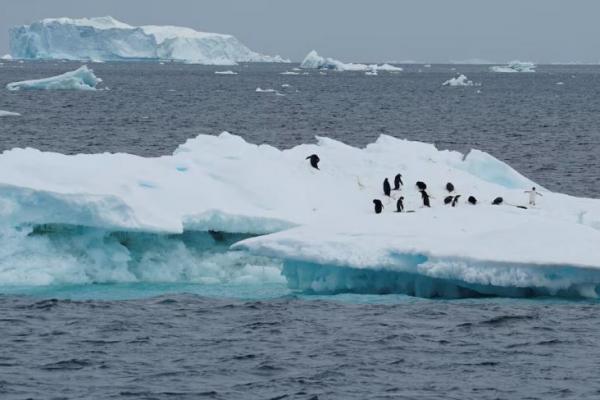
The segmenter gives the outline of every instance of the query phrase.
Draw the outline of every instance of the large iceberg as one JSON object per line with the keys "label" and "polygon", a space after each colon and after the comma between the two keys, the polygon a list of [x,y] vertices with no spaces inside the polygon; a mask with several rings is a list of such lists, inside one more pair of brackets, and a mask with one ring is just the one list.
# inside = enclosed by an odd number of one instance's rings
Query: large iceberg
{"label": "large iceberg", "polygon": [[7,84],[6,88],[11,91],[22,90],[95,90],[98,83],[103,81],[95,75],[91,69],[84,65],[76,70],[64,73],[60,75],[47,78],[14,82]]}
{"label": "large iceberg", "polygon": [[388,64],[379,65],[375,64],[368,64],[346,63],[330,58],[321,57],[314,49],[307,54],[299,67],[306,69],[320,69],[340,71],[354,71],[375,72],[379,71],[398,72],[402,71],[404,69]]}
{"label": "large iceberg", "polygon": [[531,62],[511,61],[505,66],[494,66],[490,67],[490,71],[495,72],[503,73],[526,72],[535,72],[536,65]]}
{"label": "large iceberg", "polygon": [[166,59],[194,63],[217,65],[232,65],[238,62],[282,62],[287,61],[278,56],[272,57],[253,52],[233,36],[222,34],[199,32],[189,28],[172,26],[130,26],[111,17],[77,18],[49,18],[27,25],[15,27],[10,30],[10,45],[12,56],[21,59],[60,59],[109,61]]}
{"label": "large iceberg", "polygon": [[[547,191],[493,156],[474,149],[466,155],[452,151],[439,151],[434,145],[384,136],[362,149],[319,136],[317,144],[305,144],[283,151],[267,145],[254,145],[225,132],[218,136],[201,135],[176,148],[174,155],[148,158],[125,154],[90,154],[66,155],[22,148],[3,152],[0,161],[0,285],[149,281],[217,282],[247,280],[261,282],[278,280],[280,271],[291,288],[316,293],[401,293],[429,297],[458,297],[488,295],[520,296],[551,295],[596,298],[600,291],[600,200],[580,198]],[[401,172],[405,185],[393,197],[404,196],[405,210],[414,212],[395,213],[395,199],[386,199],[381,190],[383,179]],[[420,196],[413,183],[424,180],[433,199],[432,208],[422,208]],[[448,180],[462,196],[456,207],[443,205]],[[537,206],[529,208],[524,191],[535,185],[544,194]],[[321,160],[318,170],[311,168],[305,157],[317,153]],[[371,200],[381,198],[385,207],[382,214],[374,214]],[[503,206],[490,205],[496,196],[504,197]],[[475,206],[464,201],[470,194],[480,201]]]}

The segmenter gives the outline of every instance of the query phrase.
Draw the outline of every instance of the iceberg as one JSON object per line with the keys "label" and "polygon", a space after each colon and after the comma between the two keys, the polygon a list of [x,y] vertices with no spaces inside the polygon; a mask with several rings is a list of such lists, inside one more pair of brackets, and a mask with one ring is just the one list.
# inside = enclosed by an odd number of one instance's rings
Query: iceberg
{"label": "iceberg", "polygon": [[21,59],[56,59],[110,61],[143,60],[171,60],[210,65],[233,65],[239,62],[289,62],[278,56],[267,56],[252,51],[233,36],[223,34],[199,32],[189,28],[173,26],[132,26],[108,16],[104,17],[74,19],[68,18],[49,18],[27,25],[15,27],[10,30],[10,47],[12,56]]}
{"label": "iceberg", "polygon": [[536,65],[534,63],[530,62],[513,61],[508,63],[508,65],[504,66],[494,66],[490,67],[490,71],[495,72],[502,73],[525,72],[535,72]]}
{"label": "iceberg", "polygon": [[20,116],[21,114],[16,112],[12,112],[3,110],[0,110],[0,117],[15,116]]}
{"label": "iceberg", "polygon": [[314,49],[306,55],[299,68],[308,69],[320,69],[324,70],[347,71],[374,72],[380,71],[399,72],[403,70],[401,67],[396,67],[387,63],[382,65],[372,64],[366,64],[346,63],[330,58],[321,57]]}
{"label": "iceberg", "polygon": [[467,78],[464,74],[460,74],[460,75],[454,78],[452,78],[446,81],[441,85],[443,86],[458,87],[463,87],[474,86],[475,84]]}
{"label": "iceberg", "polygon": [[13,59],[13,58],[10,54],[6,54],[1,57],[0,56],[0,60],[8,61],[12,61]]}
{"label": "iceberg", "polygon": [[[40,285],[101,282],[231,282],[235,281],[280,282],[283,278],[292,289],[315,293],[399,293],[427,297],[516,296],[553,296],[597,298],[600,290],[600,200],[574,197],[546,190],[495,157],[475,149],[465,155],[454,151],[441,151],[431,144],[403,140],[384,135],[362,149],[319,136],[316,144],[305,144],[284,150],[249,143],[237,136],[222,132],[219,136],[200,135],[179,146],[172,155],[148,158],[127,154],[89,154],[65,155],[28,148],[6,151],[0,155],[0,285]],[[384,198],[381,186],[384,177],[391,177],[402,172],[405,186],[392,197],[404,196],[405,209],[412,212],[395,213],[395,200]],[[413,184],[418,180],[426,181],[433,201],[431,208],[422,208],[420,195]],[[455,194],[463,195],[455,208],[442,204],[448,180],[455,185]],[[536,207],[528,206],[525,191],[535,185],[544,194]],[[312,153],[320,155],[320,170],[312,169],[305,158]],[[371,201],[377,197],[384,202],[383,214],[374,214]],[[463,200],[471,194],[480,201],[475,206]],[[503,206],[490,205],[496,196],[504,197]]]}
{"label": "iceberg", "polygon": [[64,73],[60,75],[52,77],[34,80],[29,80],[9,83],[5,86],[10,91],[22,90],[95,90],[98,83],[103,81],[95,75],[91,69],[84,65],[76,70]]}

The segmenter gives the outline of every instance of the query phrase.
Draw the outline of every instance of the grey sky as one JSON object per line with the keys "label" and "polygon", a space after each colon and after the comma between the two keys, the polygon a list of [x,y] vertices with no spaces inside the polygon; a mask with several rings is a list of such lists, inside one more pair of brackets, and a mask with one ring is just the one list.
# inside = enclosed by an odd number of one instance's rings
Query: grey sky
{"label": "grey sky", "polygon": [[313,48],[323,55],[347,61],[399,61],[410,60],[440,62],[474,59],[501,61],[519,59],[540,62],[600,62],[600,22],[600,1],[596,0],[318,0],[6,0],[0,0],[0,54],[8,53],[8,30],[11,26],[28,23],[46,17],[68,16],[72,17],[109,15],[133,25],[152,24],[182,25],[204,31],[233,34],[253,50],[300,60]]}

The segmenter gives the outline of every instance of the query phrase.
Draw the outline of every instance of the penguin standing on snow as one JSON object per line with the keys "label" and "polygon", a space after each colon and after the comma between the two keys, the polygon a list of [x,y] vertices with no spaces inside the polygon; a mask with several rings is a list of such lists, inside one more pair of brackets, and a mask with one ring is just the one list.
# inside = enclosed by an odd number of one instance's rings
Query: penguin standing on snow
{"label": "penguin standing on snow", "polygon": [[319,170],[318,163],[320,162],[320,158],[316,154],[312,154],[305,159],[310,160],[310,165],[314,168],[318,170]]}
{"label": "penguin standing on snow", "polygon": [[394,179],[394,189],[392,190],[400,190],[400,186],[403,185],[402,178],[401,180],[402,175],[401,174],[397,174]]}
{"label": "penguin standing on snow", "polygon": [[444,198],[444,204],[446,205],[451,204],[454,198],[454,196],[448,196]]}
{"label": "penguin standing on snow", "polygon": [[502,197],[498,197],[493,200],[492,205],[501,205],[503,203],[503,199]]}
{"label": "penguin standing on snow", "polygon": [[446,188],[448,192],[452,193],[454,190],[455,189],[453,184],[450,182],[449,182],[446,184]]}
{"label": "penguin standing on snow", "polygon": [[430,207],[430,197],[428,193],[424,190],[422,190],[420,191],[422,198],[424,207]]}
{"label": "penguin standing on snow", "polygon": [[389,182],[387,178],[386,177],[383,183],[383,191],[385,195],[386,196],[390,197],[391,193],[391,187]]}
{"label": "penguin standing on snow", "polygon": [[398,202],[396,204],[397,208],[396,212],[403,212],[404,208],[403,202],[404,198],[402,195],[397,201]]}
{"label": "penguin standing on snow", "polygon": [[477,199],[473,196],[469,196],[467,200],[469,204],[474,205],[478,204],[477,203]]}
{"label": "penguin standing on snow", "polygon": [[455,207],[457,205],[458,201],[461,196],[462,195],[457,195],[454,198],[453,202],[452,200],[452,207]]}
{"label": "penguin standing on snow", "polygon": [[383,205],[381,201],[379,199],[375,199],[373,200],[374,206],[374,210],[376,214],[380,214],[381,213],[383,209]]}
{"label": "penguin standing on snow", "polygon": [[417,181],[416,184],[417,188],[421,191],[426,190],[427,186],[424,182],[420,181]]}

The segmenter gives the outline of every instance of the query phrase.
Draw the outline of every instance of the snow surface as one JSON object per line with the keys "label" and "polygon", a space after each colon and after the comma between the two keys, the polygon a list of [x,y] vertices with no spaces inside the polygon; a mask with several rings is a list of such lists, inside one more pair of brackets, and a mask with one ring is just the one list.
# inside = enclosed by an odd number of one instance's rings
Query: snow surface
{"label": "snow surface", "polygon": [[4,110],[0,110],[0,117],[13,116],[19,116],[22,114],[15,112],[6,111]]}
{"label": "snow surface", "polygon": [[233,36],[214,33],[199,32],[189,28],[173,26],[132,26],[110,17],[79,18],[78,19],[64,18],[45,19],[31,24],[15,27],[10,30],[10,42],[11,52],[14,57],[24,59],[56,59],[109,61],[113,60],[166,59],[200,64],[221,65],[233,65],[239,62],[288,62],[278,56],[271,57],[251,51]]}
{"label": "snow surface", "polygon": [[454,78],[452,78],[446,81],[442,84],[443,86],[458,87],[463,87],[474,86],[474,85],[473,81],[468,80],[468,78],[463,74],[460,75]]}
{"label": "snow surface", "polygon": [[84,65],[76,70],[64,73],[60,75],[52,77],[40,79],[15,82],[10,83],[6,85],[7,89],[12,91],[21,90],[96,90],[96,85],[103,80],[94,75],[93,71]]}
{"label": "snow surface", "polygon": [[389,64],[384,64],[380,65],[374,64],[368,64],[344,63],[334,59],[321,57],[314,49],[306,55],[300,66],[301,68],[308,69],[320,69],[340,71],[354,71],[375,72],[379,71],[398,72],[403,70],[402,68],[393,66]]}
{"label": "snow surface", "polygon": [[[280,270],[292,288],[318,292],[405,293],[426,296],[460,297],[474,293],[520,296],[540,294],[598,297],[600,283],[600,201],[549,192],[490,155],[474,149],[467,154],[437,150],[434,145],[383,136],[365,148],[356,148],[328,138],[317,137],[317,144],[305,144],[283,151],[267,145],[248,144],[240,137],[225,133],[218,136],[201,135],[178,147],[172,156],[147,158],[126,154],[92,154],[66,155],[30,149],[14,149],[0,154],[0,240],[0,284],[38,284],[144,280],[209,282],[242,279],[272,281]],[[413,213],[394,213],[395,201],[382,196],[382,178],[392,178],[402,172],[405,187],[392,195],[405,197],[405,208]],[[462,197],[457,207],[444,206],[445,184],[451,180]],[[432,197],[432,208],[423,208],[414,182],[424,180]],[[535,185],[543,195],[536,208],[522,209],[513,205],[527,205],[527,190]],[[316,153],[321,159],[319,171],[309,167],[306,156]],[[376,215],[371,208],[374,197],[384,201],[384,213]],[[491,200],[500,195],[505,199],[505,206],[491,206]],[[479,198],[479,204],[473,207],[464,201],[470,194]]]}
{"label": "snow surface", "polygon": [[493,72],[503,73],[524,72],[535,72],[536,65],[531,62],[511,61],[505,66],[493,66],[489,68]]}

